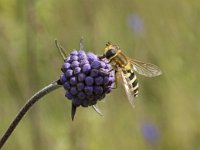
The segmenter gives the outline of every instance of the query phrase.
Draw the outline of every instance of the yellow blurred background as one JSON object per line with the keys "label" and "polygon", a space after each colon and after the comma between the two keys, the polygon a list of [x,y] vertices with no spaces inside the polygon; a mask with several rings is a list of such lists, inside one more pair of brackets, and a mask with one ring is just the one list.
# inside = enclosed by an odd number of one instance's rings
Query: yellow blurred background
{"label": "yellow blurred background", "polygon": [[48,149],[59,150],[114,150],[119,149],[152,150],[200,150],[200,86],[199,82],[200,72],[199,66],[200,62],[200,2],[196,0],[171,0],[167,1],[155,0],[104,0],[100,1],[88,0],[0,0],[0,94],[0,136],[4,132],[9,124],[26,100],[41,88],[59,78],[63,61],[55,47],[54,40],[57,39],[69,53],[73,49],[78,49],[80,37],[84,36],[84,49],[102,55],[106,42],[109,41],[120,46],[126,54],[133,58],[158,65],[163,70],[163,75],[155,78],[146,78],[138,75],[140,87],[140,92],[136,102],[136,107],[133,111],[126,97],[122,86],[110,93],[100,105],[105,117],[98,116],[91,108],[79,108],[75,119],[72,123],[70,115],[71,103],[64,96],[64,89],[60,89],[46,96],[32,108],[16,129],[5,145],[4,150],[44,150]]}

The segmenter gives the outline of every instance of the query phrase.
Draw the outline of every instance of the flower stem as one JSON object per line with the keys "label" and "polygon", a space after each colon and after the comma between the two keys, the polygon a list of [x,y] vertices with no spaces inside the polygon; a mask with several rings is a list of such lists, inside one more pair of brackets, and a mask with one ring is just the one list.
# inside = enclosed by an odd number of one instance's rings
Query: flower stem
{"label": "flower stem", "polygon": [[5,143],[16,127],[28,110],[32,107],[35,102],[36,102],[41,98],[47,94],[57,89],[61,86],[59,82],[59,81],[60,80],[56,81],[50,84],[39,91],[32,96],[25,104],[20,110],[16,116],[13,120],[8,128],[1,138],[0,141],[0,149],[2,148]]}

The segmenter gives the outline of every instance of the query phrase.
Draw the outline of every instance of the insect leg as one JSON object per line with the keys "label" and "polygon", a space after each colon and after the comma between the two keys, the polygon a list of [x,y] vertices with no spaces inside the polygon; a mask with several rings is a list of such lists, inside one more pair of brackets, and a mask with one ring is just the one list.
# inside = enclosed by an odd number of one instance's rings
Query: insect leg
{"label": "insect leg", "polygon": [[115,70],[115,82],[114,86],[116,87],[112,87],[112,89],[116,89],[118,86],[118,79],[117,81],[118,73],[119,73],[118,68]]}
{"label": "insect leg", "polygon": [[105,54],[101,55],[99,55],[98,58],[102,60],[103,59],[105,60],[103,61],[107,64],[110,64],[111,62],[111,60],[105,59]]}
{"label": "insect leg", "polygon": [[109,64],[111,63],[111,60],[108,61],[104,63]]}
{"label": "insect leg", "polygon": [[[109,73],[113,71],[114,71],[114,69],[111,69],[107,72]],[[115,70],[115,71],[116,71],[117,70]]]}
{"label": "insect leg", "polygon": [[105,71],[101,69],[99,71],[102,73],[109,75],[113,70],[114,72],[114,69],[110,69],[109,71]]}
{"label": "insect leg", "polygon": [[117,78],[119,74],[119,66],[116,66],[115,71],[115,87],[114,87],[111,89],[116,89],[118,86],[118,82]]}
{"label": "insect leg", "polygon": [[103,55],[99,55],[98,58],[100,59],[104,59],[105,57],[104,53]]}

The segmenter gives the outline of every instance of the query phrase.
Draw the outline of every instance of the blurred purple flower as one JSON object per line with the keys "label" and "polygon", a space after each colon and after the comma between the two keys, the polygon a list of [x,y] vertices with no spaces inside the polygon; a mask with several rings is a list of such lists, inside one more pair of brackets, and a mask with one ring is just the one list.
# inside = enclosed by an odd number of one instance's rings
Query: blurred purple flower
{"label": "blurred purple flower", "polygon": [[159,138],[160,134],[159,135],[159,130],[156,125],[152,124],[154,123],[145,122],[147,123],[142,123],[141,127],[141,131],[145,140],[150,143],[152,143],[156,142]]}
{"label": "blurred purple flower", "polygon": [[128,25],[134,33],[141,35],[143,34],[144,30],[144,23],[142,19],[139,15],[135,14],[130,14],[128,17],[127,22],[128,20]]}

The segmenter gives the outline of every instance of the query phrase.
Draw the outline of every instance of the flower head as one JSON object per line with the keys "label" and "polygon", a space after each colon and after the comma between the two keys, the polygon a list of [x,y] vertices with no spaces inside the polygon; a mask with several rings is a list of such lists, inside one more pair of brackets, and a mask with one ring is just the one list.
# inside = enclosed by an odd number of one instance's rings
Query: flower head
{"label": "flower head", "polygon": [[[80,49],[82,50],[73,50],[70,54],[70,55],[65,58],[64,63],[61,69],[63,73],[60,77],[60,81],[66,91],[65,97],[72,101],[72,112],[76,110],[76,107],[81,106],[86,107],[94,105],[99,101],[103,99],[106,95],[107,94],[111,92],[114,81],[114,73],[109,71],[112,69],[112,68],[110,64],[106,64],[103,60],[99,59],[98,56],[93,53],[89,52],[87,54],[84,50]],[[72,120],[74,118],[75,112],[72,116]]]}

